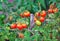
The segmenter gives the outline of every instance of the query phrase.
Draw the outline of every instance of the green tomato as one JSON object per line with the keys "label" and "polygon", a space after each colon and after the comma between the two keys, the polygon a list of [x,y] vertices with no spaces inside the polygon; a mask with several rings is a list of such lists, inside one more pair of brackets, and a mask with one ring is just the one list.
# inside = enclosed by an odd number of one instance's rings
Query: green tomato
{"label": "green tomato", "polygon": [[41,24],[41,22],[37,20],[36,23],[36,25],[40,26]]}
{"label": "green tomato", "polygon": [[7,30],[10,30],[10,27],[6,27]]}
{"label": "green tomato", "polygon": [[2,21],[5,17],[5,15],[3,13],[1,16],[0,14],[0,18]]}

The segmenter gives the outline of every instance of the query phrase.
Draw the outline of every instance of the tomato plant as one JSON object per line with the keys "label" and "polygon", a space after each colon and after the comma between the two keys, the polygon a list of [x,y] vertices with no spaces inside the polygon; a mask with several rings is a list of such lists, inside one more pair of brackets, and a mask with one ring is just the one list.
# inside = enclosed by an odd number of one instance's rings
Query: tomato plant
{"label": "tomato plant", "polygon": [[60,0],[0,0],[0,41],[60,41]]}

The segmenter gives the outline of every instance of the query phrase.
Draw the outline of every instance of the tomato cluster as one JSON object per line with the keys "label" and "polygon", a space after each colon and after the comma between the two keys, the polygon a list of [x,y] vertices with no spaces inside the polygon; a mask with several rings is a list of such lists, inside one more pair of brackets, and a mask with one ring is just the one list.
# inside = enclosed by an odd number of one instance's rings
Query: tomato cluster
{"label": "tomato cluster", "polygon": [[48,10],[49,14],[58,12],[58,8],[54,5],[51,4]]}
{"label": "tomato cluster", "polygon": [[[41,24],[42,23],[45,21],[45,18],[47,14],[46,12],[48,11],[43,10],[43,12],[42,10],[40,14],[40,12],[36,12],[34,17],[34,21],[39,27]],[[58,8],[54,5],[56,4],[53,5],[51,4],[48,10],[49,15],[50,14],[53,14],[58,12]]]}
{"label": "tomato cluster", "polygon": [[13,23],[15,24],[11,24],[10,28],[11,26],[11,29],[15,29],[18,28],[20,30],[24,30],[22,29],[27,28],[27,24],[19,24]]}
{"label": "tomato cluster", "polygon": [[44,10],[40,13],[41,12],[36,12],[34,17],[34,21],[38,26],[42,25],[40,24],[43,23],[45,19],[46,15],[46,11]]}

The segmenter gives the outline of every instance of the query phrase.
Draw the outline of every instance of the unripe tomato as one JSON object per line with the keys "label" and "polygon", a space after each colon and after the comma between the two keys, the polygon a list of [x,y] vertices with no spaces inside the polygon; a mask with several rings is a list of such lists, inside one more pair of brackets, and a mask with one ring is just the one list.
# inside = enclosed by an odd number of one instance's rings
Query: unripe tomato
{"label": "unripe tomato", "polygon": [[24,38],[24,34],[22,33],[20,33],[18,34],[19,38]]}
{"label": "unripe tomato", "polygon": [[9,30],[10,30],[10,27],[7,26],[6,29]]}
{"label": "unripe tomato", "polygon": [[36,25],[40,26],[41,24],[41,22],[37,20],[36,23]]}
{"label": "unripe tomato", "polygon": [[15,29],[17,25],[18,24],[11,24],[10,28],[11,26],[11,29]]}
{"label": "unripe tomato", "polygon": [[53,13],[53,9],[48,9],[49,14],[50,13]]}
{"label": "unripe tomato", "polygon": [[57,8],[53,9],[54,14],[56,12],[58,12],[58,8]]}
{"label": "unripe tomato", "polygon": [[27,28],[27,24],[22,24],[23,29],[24,28]]}
{"label": "unripe tomato", "polygon": [[24,29],[22,28],[24,27],[20,24],[17,24],[17,28],[20,30]]}
{"label": "unripe tomato", "polygon": [[45,17],[46,15],[46,11],[44,9],[41,14],[42,17]]}
{"label": "unripe tomato", "polygon": [[27,11],[25,12],[24,13],[25,18],[26,17],[30,17],[30,13],[31,12]]}
{"label": "unripe tomato", "polygon": [[45,18],[44,17],[40,17],[40,22],[44,22]]}
{"label": "unripe tomato", "polygon": [[39,11],[38,13],[37,11],[35,14],[36,17],[39,17],[40,15]]}

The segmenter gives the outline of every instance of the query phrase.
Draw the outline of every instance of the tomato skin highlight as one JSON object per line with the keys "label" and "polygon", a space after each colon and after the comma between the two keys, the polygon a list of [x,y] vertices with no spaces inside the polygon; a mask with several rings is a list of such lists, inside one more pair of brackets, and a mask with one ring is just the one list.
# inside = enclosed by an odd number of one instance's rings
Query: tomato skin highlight
{"label": "tomato skin highlight", "polygon": [[17,24],[17,28],[20,30],[24,29],[23,28],[21,24]]}
{"label": "tomato skin highlight", "polygon": [[23,29],[24,28],[27,28],[27,24],[22,24]]}
{"label": "tomato skin highlight", "polygon": [[45,18],[44,17],[40,17],[40,22],[44,22]]}
{"label": "tomato skin highlight", "polygon": [[10,28],[11,26],[11,29],[15,29],[17,25],[18,24],[11,24]]}
{"label": "tomato skin highlight", "polygon": [[41,14],[41,17],[45,17],[46,15],[46,11],[44,9]]}

